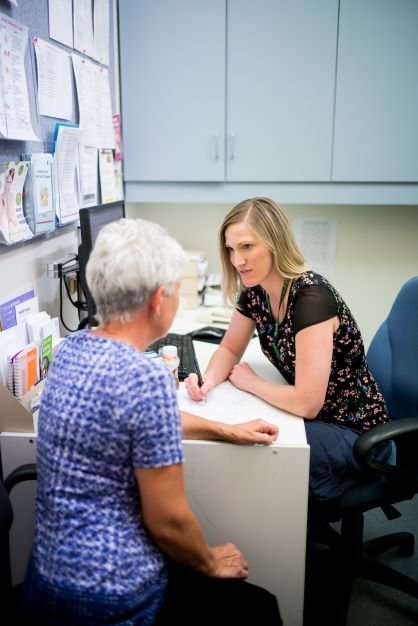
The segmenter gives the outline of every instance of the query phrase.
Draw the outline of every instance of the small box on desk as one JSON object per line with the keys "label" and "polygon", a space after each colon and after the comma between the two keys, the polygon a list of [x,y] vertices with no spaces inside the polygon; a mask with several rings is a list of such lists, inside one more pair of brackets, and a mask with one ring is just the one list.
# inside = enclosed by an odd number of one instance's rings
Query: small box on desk
{"label": "small box on desk", "polygon": [[20,402],[4,385],[0,384],[0,432],[22,432],[29,433],[36,431],[33,415],[30,410],[31,402],[34,396],[41,392],[45,381],[42,380],[23,396]]}

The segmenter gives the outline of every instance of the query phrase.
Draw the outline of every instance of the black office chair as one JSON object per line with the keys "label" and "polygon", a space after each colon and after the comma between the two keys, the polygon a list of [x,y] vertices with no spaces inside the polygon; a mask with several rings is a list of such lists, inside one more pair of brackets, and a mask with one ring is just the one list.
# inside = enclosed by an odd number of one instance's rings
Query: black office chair
{"label": "black office chair", "polygon": [[[376,427],[359,437],[354,448],[354,455],[357,461],[365,470],[365,483],[351,489],[331,504],[331,521],[342,521],[340,534],[330,527],[327,540],[339,564],[340,579],[336,585],[335,593],[331,603],[335,613],[331,623],[345,625],[353,584],[357,576],[387,585],[418,598],[418,582],[378,561],[377,557],[391,549],[397,547],[401,556],[411,556],[414,552],[414,535],[410,533],[397,533],[363,542],[364,512],[381,507],[389,520],[401,517],[393,504],[411,499],[418,493],[418,276],[409,280],[401,289],[386,320],[381,325],[373,339],[367,354],[369,366],[379,385],[385,399],[392,421]],[[370,461],[370,453],[375,445],[391,439],[395,441],[397,452],[396,467]]]}
{"label": "black office chair", "polygon": [[14,616],[18,606],[22,585],[12,587],[9,545],[9,534],[13,519],[13,511],[11,501],[9,495],[14,487],[21,482],[31,480],[36,480],[37,476],[36,468],[36,464],[29,464],[18,467],[2,482],[0,480],[0,604],[1,610],[5,615]]}

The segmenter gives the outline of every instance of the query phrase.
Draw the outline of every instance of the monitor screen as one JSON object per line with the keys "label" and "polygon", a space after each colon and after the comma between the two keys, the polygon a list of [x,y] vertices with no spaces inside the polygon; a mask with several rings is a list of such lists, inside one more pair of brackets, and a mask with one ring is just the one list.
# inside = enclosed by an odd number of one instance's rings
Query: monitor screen
{"label": "monitor screen", "polygon": [[123,201],[114,202],[80,209],[79,213],[80,219],[80,243],[78,252],[80,272],[80,283],[86,299],[88,312],[88,325],[92,326],[95,322],[94,317],[96,310],[95,304],[87,285],[85,273],[87,262],[99,232],[104,225],[117,220],[125,216],[125,209]]}

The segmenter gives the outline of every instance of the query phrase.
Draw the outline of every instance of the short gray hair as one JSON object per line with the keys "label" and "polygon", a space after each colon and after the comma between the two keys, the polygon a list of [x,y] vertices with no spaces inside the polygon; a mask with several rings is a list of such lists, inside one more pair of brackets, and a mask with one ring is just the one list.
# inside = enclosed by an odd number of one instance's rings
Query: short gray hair
{"label": "short gray hair", "polygon": [[128,321],[135,312],[143,307],[157,288],[163,285],[165,294],[170,296],[176,283],[180,281],[185,260],[185,254],[180,244],[159,225],[142,219],[128,219],[124,218],[104,226],[100,231],[87,263],[86,274],[87,283],[97,308],[96,319],[103,325],[114,319],[124,322]]}

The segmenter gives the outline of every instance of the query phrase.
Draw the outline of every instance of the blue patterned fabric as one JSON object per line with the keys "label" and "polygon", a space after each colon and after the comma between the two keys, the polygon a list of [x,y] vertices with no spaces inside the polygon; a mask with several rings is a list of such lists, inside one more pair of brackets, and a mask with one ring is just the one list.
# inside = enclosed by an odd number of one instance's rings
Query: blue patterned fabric
{"label": "blue patterned fabric", "polygon": [[183,462],[180,421],[174,379],[167,368],[149,359],[129,344],[96,336],[87,331],[80,331],[65,340],[51,366],[42,397],[39,421],[38,448],[38,473],[34,554],[34,571],[45,586],[64,590],[75,597],[119,597],[129,607],[131,597],[138,605],[159,590],[162,603],[166,582],[166,565],[164,556],[151,539],[142,522],[140,500],[133,468],[155,468]]}

